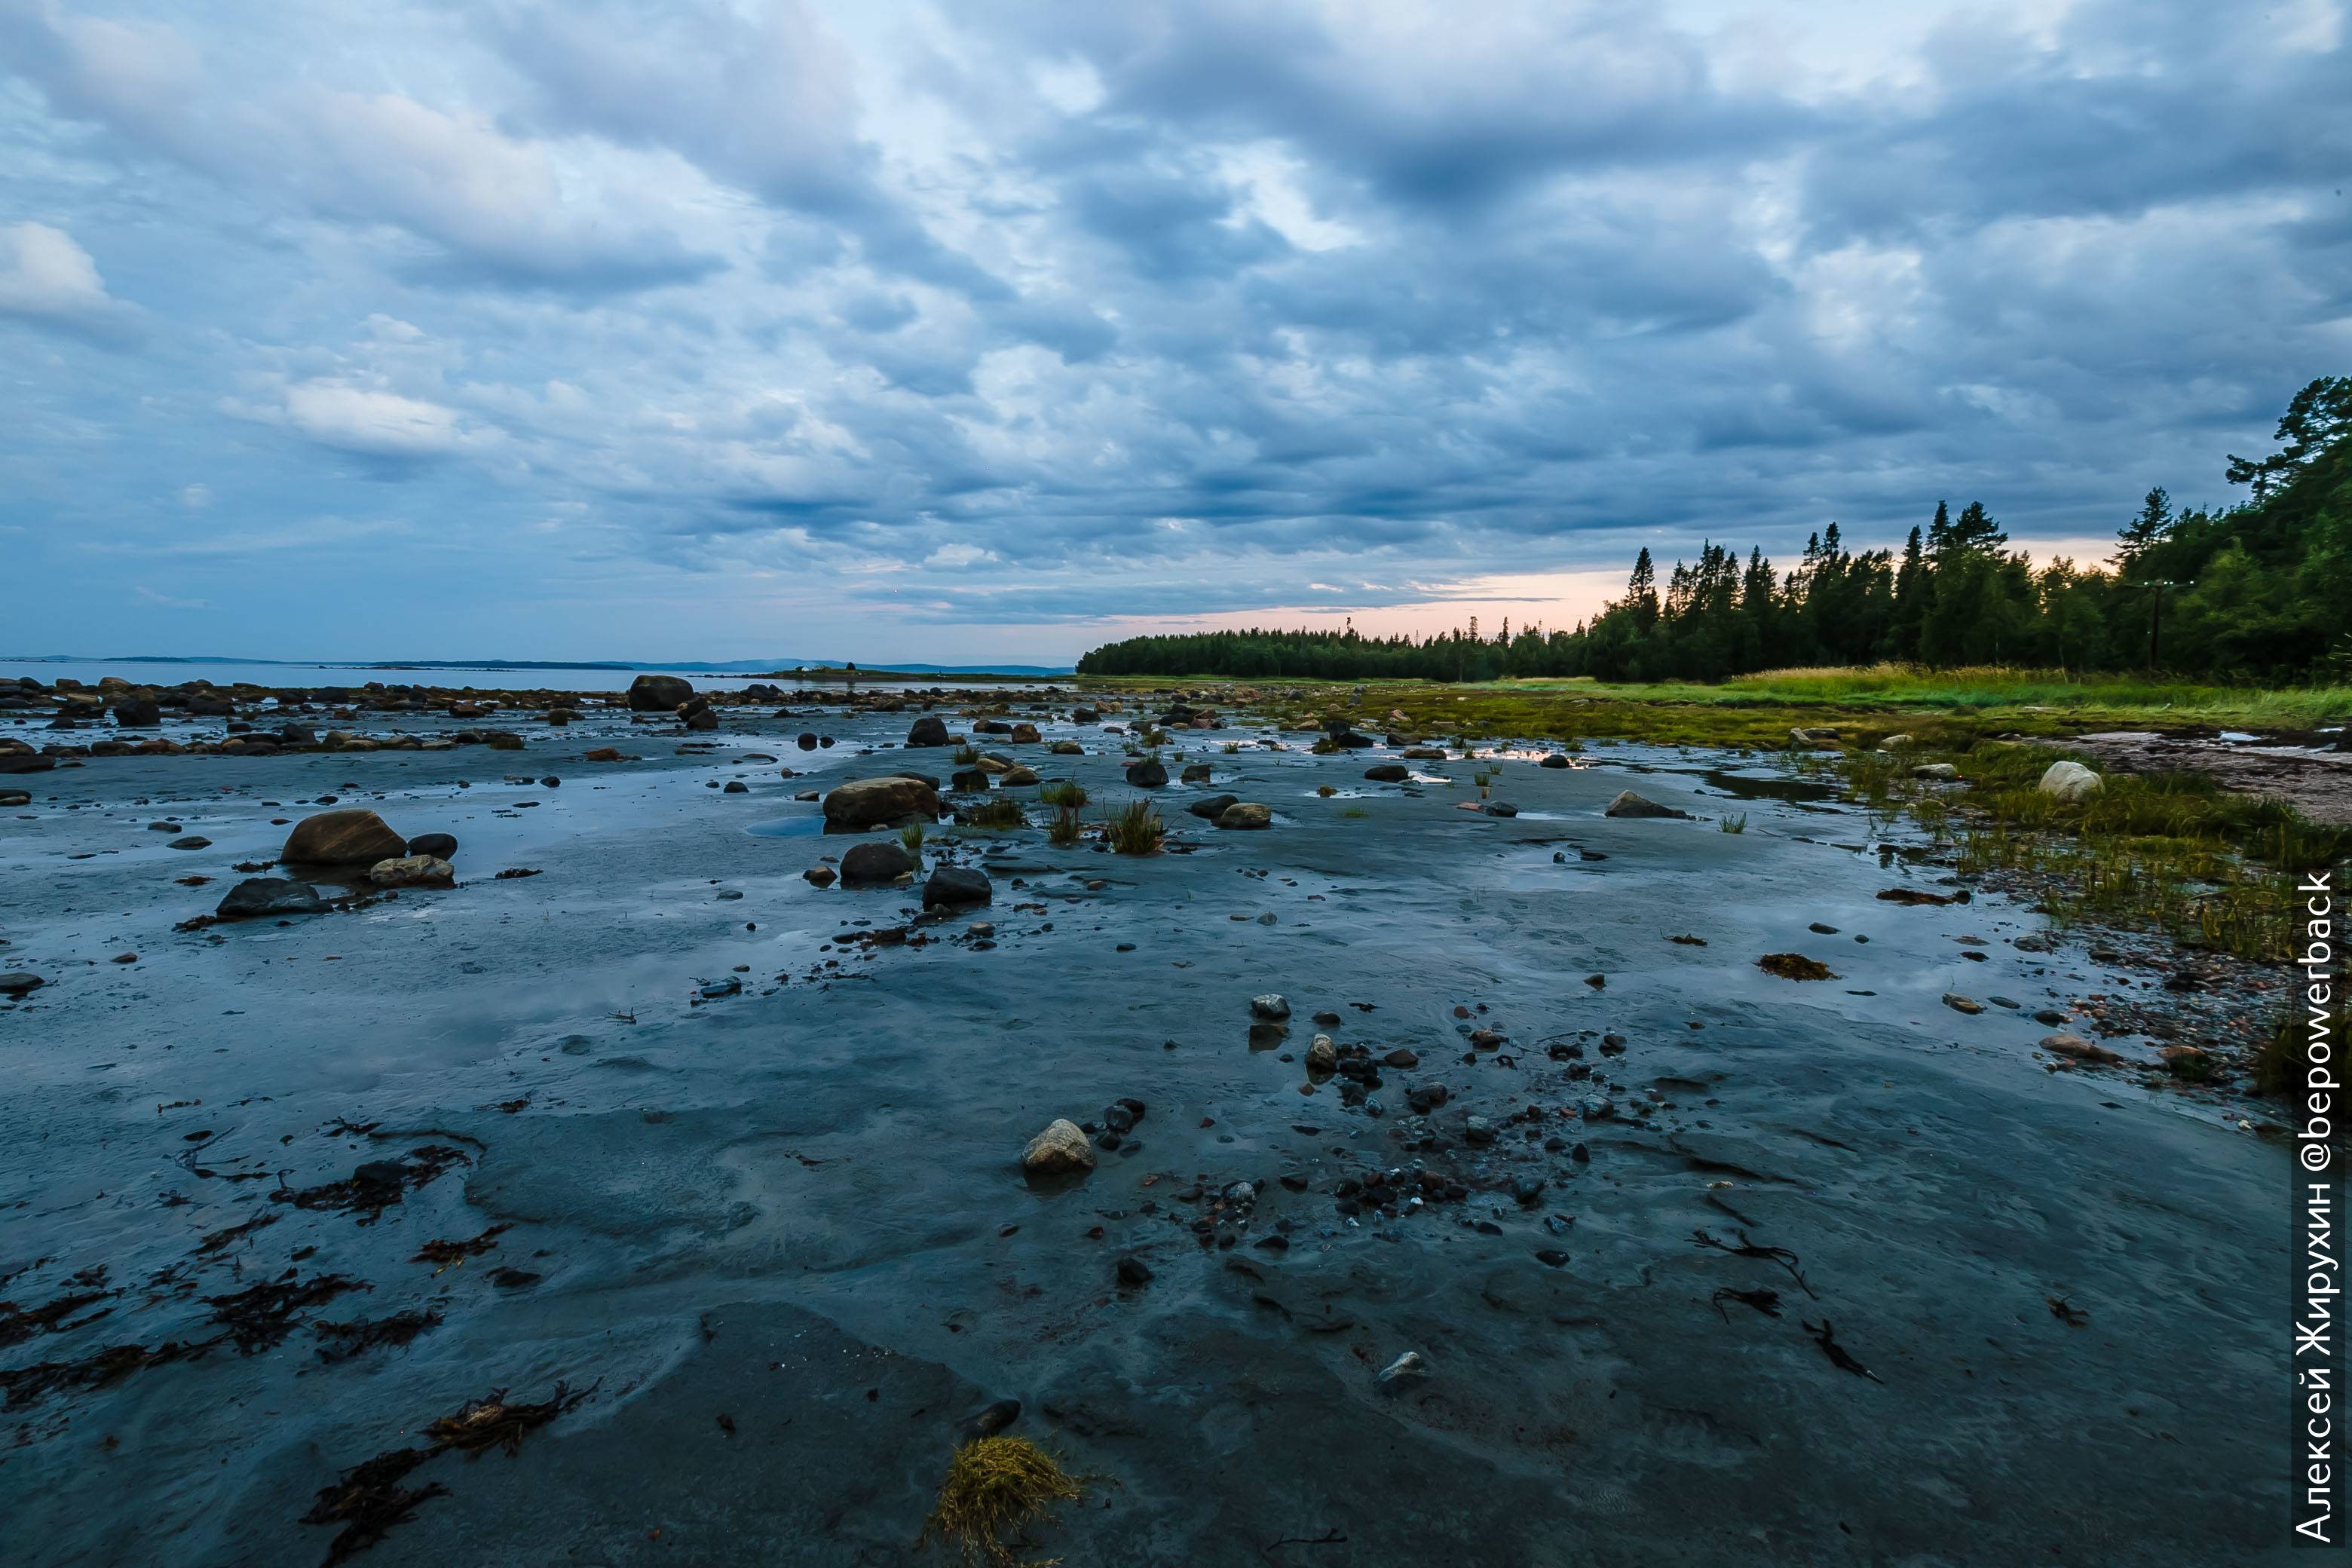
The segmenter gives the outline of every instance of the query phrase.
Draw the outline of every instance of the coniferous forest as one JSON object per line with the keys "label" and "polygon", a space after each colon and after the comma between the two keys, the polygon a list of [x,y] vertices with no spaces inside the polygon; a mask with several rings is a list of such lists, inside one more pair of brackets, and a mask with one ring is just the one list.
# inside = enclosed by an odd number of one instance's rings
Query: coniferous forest
{"label": "coniferous forest", "polygon": [[1851,549],[1834,521],[1810,539],[1793,568],[1710,542],[1662,574],[1646,547],[1637,556],[1625,593],[1588,623],[1554,630],[1535,622],[1482,637],[1475,625],[1424,638],[1257,629],[1129,638],[1088,651],[1076,667],[1082,676],[1185,675],[1456,680],[1587,676],[1611,680],[1713,679],[1774,668],[1904,661],[1938,668],[1996,664],[2086,671],[2152,669],[2216,679],[2279,682],[2344,677],[2352,669],[2352,376],[2317,378],[2296,394],[2275,430],[2279,450],[2258,459],[2230,455],[2224,476],[2246,499],[2221,510],[2179,510],[2159,486],[2120,524],[2111,561],[2032,563],[1979,501],[1953,512],[1944,502],[1896,548]]}

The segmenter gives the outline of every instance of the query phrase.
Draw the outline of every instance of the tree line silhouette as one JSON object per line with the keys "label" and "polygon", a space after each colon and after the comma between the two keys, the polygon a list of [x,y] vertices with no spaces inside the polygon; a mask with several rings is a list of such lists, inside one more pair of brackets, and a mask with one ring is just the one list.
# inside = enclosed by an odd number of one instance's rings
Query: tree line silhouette
{"label": "tree line silhouette", "polygon": [[1809,539],[1801,562],[1784,572],[1754,547],[1744,557],[1709,541],[1692,563],[1675,562],[1661,587],[1650,551],[1640,551],[1623,595],[1570,630],[1529,624],[1482,637],[1476,624],[1423,637],[1307,630],[1251,629],[1134,637],[1089,650],[1077,664],[1078,674],[1461,680],[1586,676],[1612,680],[1711,679],[1776,668],[1902,661],[1939,668],[1994,664],[2091,671],[2149,668],[2216,679],[2285,681],[2352,674],[2352,377],[2319,377],[2297,393],[2275,430],[2281,449],[2257,460],[2231,455],[2224,478],[2251,492],[2242,505],[2179,510],[2160,486],[2120,528],[2111,561],[2086,568],[2063,556],[2037,567],[1978,501],[1953,515],[1945,503],[1897,549],[1850,550],[1834,521]]}

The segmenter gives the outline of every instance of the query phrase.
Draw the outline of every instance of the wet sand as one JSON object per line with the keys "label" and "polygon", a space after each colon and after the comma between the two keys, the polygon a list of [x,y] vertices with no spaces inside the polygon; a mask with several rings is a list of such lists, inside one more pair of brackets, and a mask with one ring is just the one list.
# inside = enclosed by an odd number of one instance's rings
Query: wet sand
{"label": "wet sand", "polygon": [[[1215,780],[1158,791],[1181,851],[1144,858],[944,827],[926,854],[989,867],[995,902],[926,929],[923,945],[818,947],[914,913],[909,889],[814,889],[800,872],[845,846],[794,793],[906,764],[945,777],[947,752],[888,751],[913,715],[726,720],[713,750],[602,710],[560,732],[521,725],[529,750],[104,758],[24,779],[34,804],[0,812],[0,963],[48,982],[0,1016],[10,1092],[0,1105],[0,1296],[24,1309],[95,1290],[101,1299],[0,1350],[4,1370],[221,1335],[207,1300],[276,1280],[350,1279],[349,1292],[287,1313],[276,1345],[223,1343],[90,1389],[34,1392],[4,1413],[11,1563],[300,1563],[323,1560],[333,1529],[299,1522],[321,1486],[475,1397],[594,1391],[509,1454],[441,1455],[408,1479],[446,1487],[357,1560],[383,1568],[467,1563],[904,1563],[963,1418],[1000,1397],[1094,1484],[1034,1545],[1074,1564],[2168,1563],[2259,1562],[2289,1508],[2284,1399],[2288,1155],[2213,1109],[2115,1073],[2044,1071],[2030,1015],[2101,983],[2074,949],[2020,951],[2042,922],[2002,900],[1901,909],[1874,897],[1890,885],[1953,890],[1882,847],[1862,813],[1770,787],[1775,764],[1628,746],[1594,748],[1572,770],[1494,763],[1516,819],[1457,810],[1476,763],[1415,763],[1452,785],[1364,783],[1393,752],[1216,751],[1242,730],[1178,735]],[[325,795],[378,809],[400,833],[454,832],[460,884],[322,916],[183,931]],[[1120,1096],[1148,1106],[1130,1140],[1075,1184],[1032,1186],[1016,1158],[1049,1120],[1094,1121]],[[278,1201],[424,1148],[462,1156],[379,1213]],[[1337,1043],[1418,1054],[1355,1109],[1302,1065],[1321,1011]],[[1118,738],[1056,721],[1088,755],[997,748],[1120,804]],[[317,1324],[437,1313],[408,1344],[322,1361]],[[1181,809],[1210,791],[1273,805],[1270,832],[1220,833]],[[1437,1172],[1433,1198],[1383,1218],[1341,1184]],[[1229,1247],[1192,1228],[1241,1181],[1258,1194]],[[1274,991],[1294,1009],[1286,1039],[1253,1049],[1248,999]],[[1701,820],[1611,820],[1601,808],[1629,786]],[[1788,951],[1825,961],[1839,978],[1797,984],[1753,963]],[[413,1254],[502,1226],[481,1252],[439,1272]],[[1374,1373],[1409,1350],[1429,1374],[1383,1387]],[[1415,1118],[1407,1089],[1433,1081],[1447,1103]],[[1716,1292],[1777,1290],[1778,1318]],[[175,852],[153,819],[213,841]],[[1833,1364],[1811,1323],[1875,1376]]]}

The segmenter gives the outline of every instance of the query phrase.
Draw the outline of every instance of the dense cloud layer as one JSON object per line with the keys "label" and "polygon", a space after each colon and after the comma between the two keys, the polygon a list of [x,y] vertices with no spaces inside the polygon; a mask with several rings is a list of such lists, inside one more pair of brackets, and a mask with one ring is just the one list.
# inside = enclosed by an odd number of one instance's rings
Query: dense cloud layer
{"label": "dense cloud layer", "polygon": [[299,7],[0,1],[0,542],[40,593],[11,601],[0,652],[227,651],[275,656],[1059,658],[1145,621],[1508,600],[1523,619],[1574,619],[1559,589],[1649,544],[1668,560],[1709,536],[1789,552],[1832,518],[1853,539],[1893,538],[1944,497],[1984,499],[2023,540],[2103,536],[2158,481],[2187,501],[2221,499],[2221,453],[2255,448],[2294,385],[2352,367],[2352,31],[2338,0],[2245,9],[2139,1],[1895,16],[1885,6],[1738,5],[1045,4],[921,8],[775,0],[321,0]]}

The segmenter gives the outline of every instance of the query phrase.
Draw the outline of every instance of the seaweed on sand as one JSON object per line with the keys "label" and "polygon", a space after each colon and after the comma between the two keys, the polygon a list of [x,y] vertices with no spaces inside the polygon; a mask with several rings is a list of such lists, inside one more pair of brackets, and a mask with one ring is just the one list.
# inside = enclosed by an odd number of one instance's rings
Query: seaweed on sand
{"label": "seaweed on sand", "polygon": [[301,1523],[344,1525],[330,1544],[324,1568],[333,1568],[381,1539],[392,1526],[411,1519],[418,1503],[450,1493],[437,1482],[413,1489],[402,1484],[415,1468],[453,1447],[474,1455],[498,1445],[516,1453],[522,1436],[583,1403],[597,1385],[573,1394],[561,1383],[549,1401],[535,1405],[508,1405],[503,1389],[467,1404],[453,1415],[436,1419],[427,1427],[428,1446],[385,1451],[343,1473],[335,1483],[321,1489]]}
{"label": "seaweed on sand", "polygon": [[374,1223],[385,1208],[402,1204],[405,1191],[423,1187],[457,1164],[469,1163],[469,1156],[453,1147],[430,1143],[412,1150],[398,1162],[376,1162],[362,1166],[352,1177],[310,1188],[295,1189],[281,1184],[270,1194],[271,1200],[305,1210],[347,1210],[360,1214],[362,1226]]}
{"label": "seaweed on sand", "polygon": [[373,1289],[364,1283],[342,1276],[326,1275],[301,1281],[297,1268],[290,1268],[277,1279],[236,1292],[204,1299],[215,1309],[212,1321],[225,1327],[241,1353],[249,1355],[281,1343],[299,1321],[299,1314],[304,1308],[322,1304],[348,1291]]}
{"label": "seaweed on sand", "polygon": [[1748,1306],[1766,1316],[1777,1318],[1780,1316],[1779,1291],[1767,1289],[1739,1289],[1727,1287],[1717,1289],[1712,1295],[1710,1302],[1727,1323],[1728,1318],[1721,1304],[1727,1300],[1737,1301]]}
{"label": "seaweed on sand", "polygon": [[0,1346],[15,1345],[38,1333],[59,1332],[86,1324],[106,1315],[105,1310],[69,1322],[74,1314],[108,1298],[112,1292],[101,1289],[68,1292],[37,1307],[19,1307],[13,1301],[0,1300]]}
{"label": "seaweed on sand", "polygon": [[1800,1258],[1789,1248],[1752,1244],[1745,1229],[1739,1232],[1737,1245],[1723,1242],[1704,1230],[1695,1230],[1694,1244],[1738,1257],[1776,1262],[1787,1270],[1810,1298],[1816,1295],[1799,1269]]}
{"label": "seaweed on sand", "polygon": [[172,1341],[152,1350],[139,1344],[120,1344],[72,1362],[47,1362],[25,1368],[0,1372],[0,1393],[5,1393],[6,1408],[26,1406],[47,1393],[102,1388],[141,1369],[203,1354],[216,1340],[188,1344]]}
{"label": "seaweed on sand", "polygon": [[425,1430],[442,1446],[477,1454],[494,1447],[503,1447],[510,1456],[518,1452],[522,1436],[571,1410],[589,1397],[597,1385],[574,1393],[560,1383],[548,1401],[536,1404],[509,1403],[504,1389],[496,1390],[485,1398],[468,1402],[454,1414],[436,1419]]}
{"label": "seaweed on sand", "polygon": [[497,1237],[511,1226],[502,1223],[489,1227],[476,1237],[464,1240],[427,1240],[411,1258],[411,1262],[429,1262],[435,1264],[436,1275],[454,1266],[461,1266],[467,1258],[481,1256],[498,1246]]}
{"label": "seaweed on sand", "polygon": [[1763,955],[1756,961],[1757,966],[1772,975],[1792,981],[1817,981],[1839,978],[1825,963],[1799,953],[1788,952]]}
{"label": "seaweed on sand", "polygon": [[[919,1547],[934,1540],[956,1547],[966,1563],[993,1568],[1014,1568],[1020,1562],[1006,1539],[1037,1524],[1053,1522],[1049,1504],[1076,1500],[1083,1493],[1082,1480],[1068,1474],[1054,1456],[1025,1438],[994,1435],[965,1443],[954,1451],[935,1507],[917,1542]],[[1044,1568],[1055,1560],[1047,1559],[1031,1566]]]}
{"label": "seaweed on sand", "polygon": [[321,1361],[331,1363],[352,1359],[378,1345],[404,1346],[422,1332],[440,1325],[444,1321],[440,1312],[428,1310],[402,1311],[380,1320],[361,1320],[342,1323],[315,1322],[315,1331],[323,1342],[317,1351]]}
{"label": "seaweed on sand", "polygon": [[1825,1319],[1818,1325],[1801,1321],[1801,1325],[1822,1350],[1832,1364],[1843,1370],[1883,1384],[1884,1381],[1857,1360],[1836,1342],[1829,1321]]}
{"label": "seaweed on sand", "polygon": [[341,1524],[345,1527],[330,1542],[326,1568],[333,1568],[383,1538],[392,1526],[411,1519],[417,1505],[435,1497],[450,1495],[436,1482],[413,1489],[401,1485],[409,1472],[441,1451],[436,1447],[391,1450],[378,1455],[346,1472],[334,1483],[320,1489],[312,1507],[299,1521],[311,1524]]}

